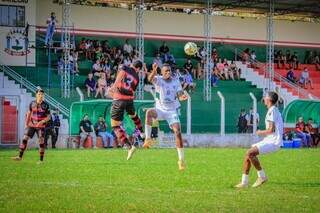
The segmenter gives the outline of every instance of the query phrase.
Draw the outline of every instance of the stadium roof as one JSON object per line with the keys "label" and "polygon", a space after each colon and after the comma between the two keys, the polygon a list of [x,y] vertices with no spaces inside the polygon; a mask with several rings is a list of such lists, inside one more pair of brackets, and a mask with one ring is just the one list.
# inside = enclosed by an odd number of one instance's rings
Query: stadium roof
{"label": "stadium roof", "polygon": [[[301,15],[309,17],[318,18],[320,17],[320,0],[274,0],[275,4],[275,13],[278,15],[294,14]],[[248,12],[260,14],[266,13],[269,9],[269,0],[212,0],[214,7],[216,11],[225,11]],[[202,9],[206,7],[207,0],[144,0],[147,7],[162,7],[177,8]],[[90,3],[104,5],[108,6],[108,4],[130,5],[128,6],[133,5],[137,3],[137,0],[73,0],[74,3],[86,4]]]}

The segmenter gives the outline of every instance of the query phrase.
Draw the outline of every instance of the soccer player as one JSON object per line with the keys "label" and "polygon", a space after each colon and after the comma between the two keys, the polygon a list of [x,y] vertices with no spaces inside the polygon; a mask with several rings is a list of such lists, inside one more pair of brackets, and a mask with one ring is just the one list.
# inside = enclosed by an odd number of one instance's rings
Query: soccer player
{"label": "soccer player", "polygon": [[18,156],[12,158],[12,159],[17,161],[21,161],[29,139],[33,137],[35,133],[36,133],[39,139],[39,147],[40,161],[38,161],[38,164],[41,164],[43,162],[45,150],[44,135],[46,124],[51,118],[49,107],[49,106],[44,100],[44,91],[40,88],[38,88],[36,92],[36,100],[31,102],[29,106],[29,111],[28,111],[26,116],[25,125],[26,129],[24,137],[20,146],[20,151]]}
{"label": "soccer player", "polygon": [[123,120],[124,115],[125,111],[133,121],[137,129],[143,134],[143,130],[141,121],[137,114],[136,114],[133,101],[135,96],[134,95],[136,89],[139,83],[139,77],[138,73],[142,70],[143,65],[141,61],[137,60],[130,66],[124,66],[119,69],[114,85],[108,90],[109,96],[113,98],[112,106],[111,111],[111,124],[112,128],[116,135],[118,139],[122,144],[126,144],[128,147],[128,153],[127,160],[131,159],[132,156],[136,149],[129,141],[126,135],[125,130],[121,128],[121,124]]}
{"label": "soccer player", "polygon": [[280,113],[278,109],[275,105],[278,101],[278,97],[277,93],[273,92],[268,92],[264,98],[264,102],[268,110],[265,118],[266,130],[258,130],[256,133],[261,136],[266,136],[262,141],[252,145],[252,146],[247,152],[244,159],[243,166],[242,182],[235,186],[237,188],[243,188],[248,187],[248,176],[252,164],[256,168],[258,176],[257,180],[251,187],[258,187],[267,181],[267,177],[264,172],[257,157],[260,154],[265,154],[275,152],[279,150],[283,143],[282,141],[283,129],[283,120]]}
{"label": "soccer player", "polygon": [[159,120],[166,120],[170,127],[173,131],[175,135],[176,140],[176,144],[178,155],[179,160],[178,161],[179,170],[184,170],[185,166],[183,144],[183,139],[182,141],[180,122],[177,110],[180,106],[178,99],[181,101],[187,100],[188,98],[187,94],[183,91],[179,80],[172,77],[171,73],[171,69],[168,64],[164,64],[161,70],[162,77],[157,75],[157,65],[153,64],[152,71],[148,77],[149,82],[151,82],[155,85],[157,96],[159,93],[159,100],[157,97],[156,101],[155,108],[148,109],[146,113],[145,130],[145,140],[144,147],[149,148],[153,142],[151,138],[152,121],[156,119]]}

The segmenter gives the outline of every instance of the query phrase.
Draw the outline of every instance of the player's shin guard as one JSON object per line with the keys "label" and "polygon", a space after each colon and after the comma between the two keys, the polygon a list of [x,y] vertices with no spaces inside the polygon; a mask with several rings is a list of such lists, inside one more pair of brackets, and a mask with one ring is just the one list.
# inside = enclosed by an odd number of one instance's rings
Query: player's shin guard
{"label": "player's shin guard", "polygon": [[44,143],[40,143],[39,146],[40,147],[39,150],[40,157],[40,161],[43,161],[44,157],[45,149],[45,144]]}
{"label": "player's shin guard", "polygon": [[177,148],[178,157],[179,161],[184,161],[184,148]]}
{"label": "player's shin guard", "polygon": [[126,136],[126,134],[124,130],[119,126],[116,126],[112,127],[118,139],[118,141],[119,139],[122,145],[126,144],[130,147],[128,148],[131,148],[131,144]]}
{"label": "player's shin guard", "polygon": [[25,150],[27,146],[28,140],[24,139],[22,140],[22,144],[20,145],[19,156],[21,158],[22,158]]}
{"label": "player's shin guard", "polygon": [[143,132],[142,123],[139,117],[137,116],[139,115],[135,115],[132,117],[131,118],[133,121],[136,127],[136,129],[137,127],[142,134]]}

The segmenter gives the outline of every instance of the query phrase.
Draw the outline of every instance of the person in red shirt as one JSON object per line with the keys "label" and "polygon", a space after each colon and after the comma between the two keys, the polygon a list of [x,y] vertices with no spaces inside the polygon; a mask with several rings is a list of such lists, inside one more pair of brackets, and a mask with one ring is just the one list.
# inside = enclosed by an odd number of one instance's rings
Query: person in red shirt
{"label": "person in red shirt", "polygon": [[25,125],[26,130],[21,144],[20,147],[19,155],[11,159],[18,161],[21,161],[29,139],[33,137],[35,133],[36,133],[39,139],[39,147],[40,161],[38,161],[38,164],[41,164],[43,162],[45,150],[44,136],[45,128],[47,123],[51,118],[49,107],[49,106],[44,100],[44,92],[39,86],[36,92],[36,100],[31,102],[29,106],[29,111],[28,111],[26,116]]}
{"label": "person in red shirt", "polygon": [[138,73],[142,71],[143,65],[141,61],[137,60],[130,66],[124,66],[119,69],[115,82],[112,87],[108,90],[109,96],[113,98],[112,106],[111,111],[111,124],[112,128],[120,142],[124,145],[125,143],[129,148],[128,153],[127,160],[131,159],[132,155],[136,149],[129,141],[126,135],[125,130],[121,128],[121,124],[123,120],[125,111],[133,121],[137,129],[143,134],[143,130],[141,121],[137,114],[136,114],[133,101],[135,97],[134,94],[137,87],[139,83],[139,77]]}
{"label": "person in red shirt", "polygon": [[298,122],[296,124],[295,132],[297,137],[300,138],[301,138],[303,146],[305,147],[309,147],[311,146],[310,141],[311,143],[311,135],[305,131],[305,126],[306,126],[303,120],[303,117],[299,117]]}
{"label": "person in red shirt", "polygon": [[312,121],[313,123],[313,119],[309,117],[308,122],[305,127],[305,131],[309,134],[311,135],[312,139],[312,145],[313,147],[317,147],[318,143],[319,145],[320,139],[320,134],[318,133],[317,132],[315,128],[313,128]]}

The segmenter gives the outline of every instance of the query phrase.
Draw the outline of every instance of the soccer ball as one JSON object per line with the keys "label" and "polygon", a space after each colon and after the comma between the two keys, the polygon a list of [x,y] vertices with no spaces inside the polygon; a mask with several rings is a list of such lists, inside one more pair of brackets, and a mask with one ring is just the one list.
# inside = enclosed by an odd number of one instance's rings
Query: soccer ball
{"label": "soccer ball", "polygon": [[186,54],[191,56],[196,54],[198,50],[197,45],[193,42],[189,42],[185,44],[184,49],[184,50]]}

